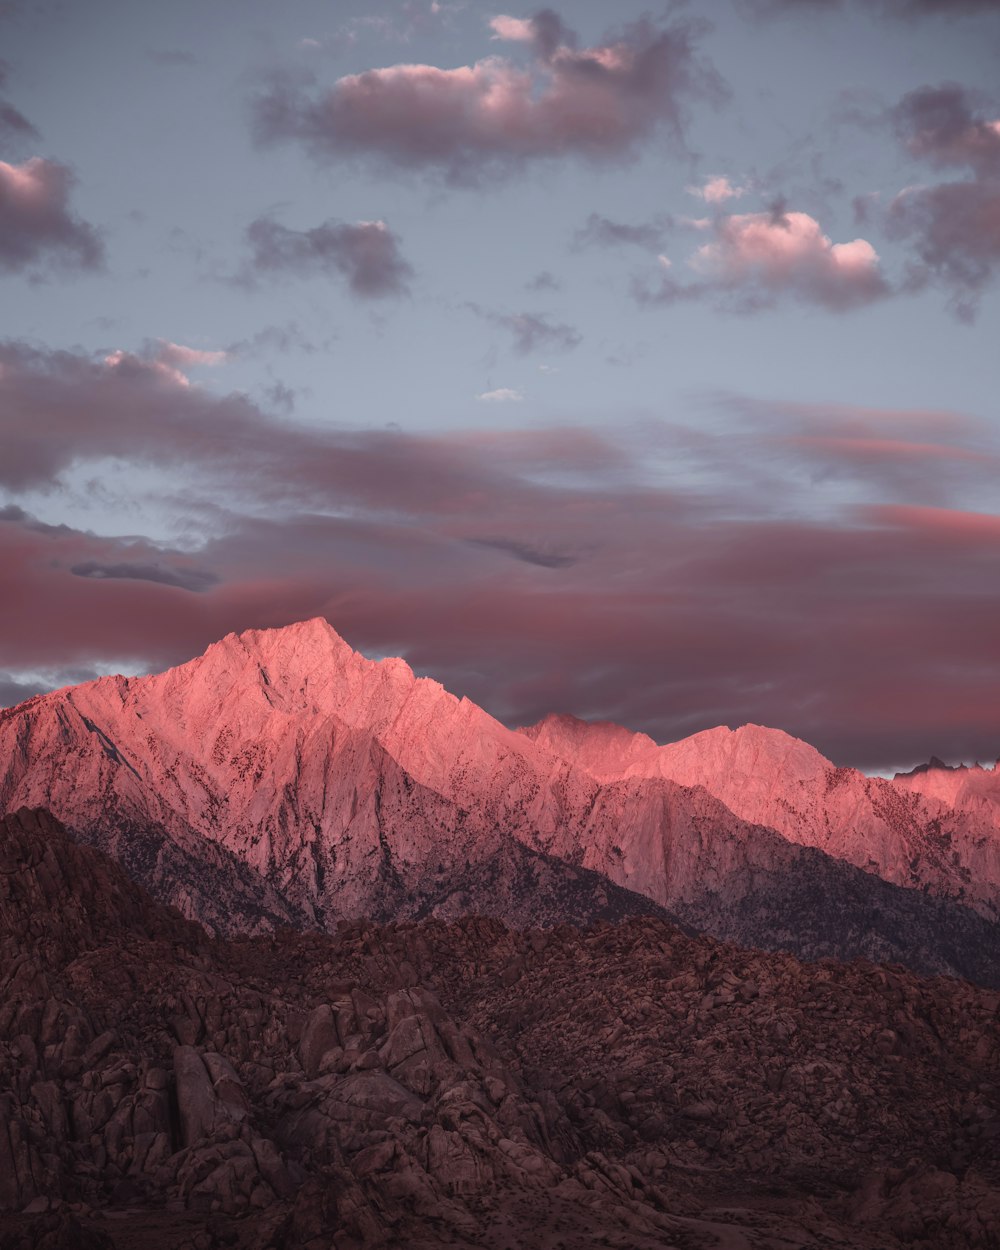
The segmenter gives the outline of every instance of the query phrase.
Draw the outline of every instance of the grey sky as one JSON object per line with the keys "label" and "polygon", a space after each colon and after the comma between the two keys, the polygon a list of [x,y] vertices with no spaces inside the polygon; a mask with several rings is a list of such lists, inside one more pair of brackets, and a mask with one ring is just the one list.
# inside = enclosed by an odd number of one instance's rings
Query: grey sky
{"label": "grey sky", "polygon": [[[377,505],[296,485],[305,458],[274,459],[283,489],[264,499],[201,452],[150,455],[122,426],[103,432],[97,375],[82,385],[74,455],[49,473],[20,471],[41,454],[29,438],[52,414],[37,374],[58,351],[154,385],[196,392],[207,421],[236,391],[279,436],[411,435],[446,458],[512,431],[590,431],[606,445],[601,490],[662,490],[691,502],[734,492],[738,474],[726,446],[741,446],[760,493],[733,506],[739,520],[856,526],[859,508],[913,505],[993,516],[1000,508],[989,477],[968,470],[997,447],[995,346],[1000,315],[1000,159],[994,164],[1000,7],[986,3],[940,16],[862,0],[799,7],[740,0],[648,10],[627,0],[613,7],[579,0],[537,19],[534,9],[427,0],[383,4],[93,0],[90,4],[25,2],[0,19],[0,159],[21,173],[0,199],[0,336],[41,353],[12,355],[0,439],[9,438],[4,502],[82,535],[64,572],[113,597],[140,580],[162,594],[213,603],[260,572],[237,541],[259,519],[292,520],[298,508],[400,530],[396,549],[383,531],[363,580],[342,536],[317,549],[314,568],[337,567],[340,589],[304,597],[359,646],[392,645],[433,669],[437,654],[421,636],[373,628],[350,595],[378,569],[379,590],[397,604],[406,584],[393,556],[424,532],[412,509],[393,503],[394,470]],[[477,669],[473,655],[436,674],[514,719],[558,698],[569,711],[630,717],[661,737],[719,720],[780,718],[782,727],[823,736],[806,704],[751,694],[686,693],[683,718],[668,707],[675,677],[663,677],[662,712],[594,680],[608,636],[600,631],[553,683],[513,675],[522,651]],[[563,591],[590,563],[602,597],[614,603],[618,574],[600,560],[602,532],[534,513],[535,532],[475,528],[472,495],[433,531],[462,546],[454,560]],[[125,662],[124,641],[28,650],[0,639],[0,672],[17,692],[25,674]],[[851,763],[903,762],[923,747],[887,723],[883,737],[851,728],[871,711],[838,709],[826,743]],[[926,750],[986,751],[986,729],[957,712]],[[169,662],[202,638],[196,629],[126,649],[134,664]],[[557,455],[515,472],[554,491],[566,477]],[[826,452],[789,471],[786,439]],[[846,461],[841,450],[861,424],[868,459]],[[911,93],[951,85],[952,92],[919,113]],[[929,569],[920,602],[944,602],[937,569]],[[171,559],[210,549],[212,566],[173,568]],[[739,591],[728,581],[718,611],[720,633]],[[643,628],[676,623],[663,602]],[[530,653],[540,675],[552,661],[540,642]],[[874,643],[857,635],[851,645],[868,664]],[[135,423],[151,420],[135,381]],[[918,427],[927,412],[939,413],[932,438]],[[982,572],[970,555],[967,588]]]}

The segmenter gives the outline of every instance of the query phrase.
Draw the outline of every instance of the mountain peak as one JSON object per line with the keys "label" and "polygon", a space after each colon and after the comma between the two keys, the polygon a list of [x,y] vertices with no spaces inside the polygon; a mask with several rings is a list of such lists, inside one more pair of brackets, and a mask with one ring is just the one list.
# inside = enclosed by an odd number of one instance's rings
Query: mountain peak
{"label": "mountain peak", "polygon": [[284,653],[299,654],[307,652],[327,654],[344,650],[354,653],[351,647],[324,617],[318,616],[279,627],[250,629],[236,633],[231,633],[212,646],[230,649],[238,647],[252,654],[256,653],[274,656]]}

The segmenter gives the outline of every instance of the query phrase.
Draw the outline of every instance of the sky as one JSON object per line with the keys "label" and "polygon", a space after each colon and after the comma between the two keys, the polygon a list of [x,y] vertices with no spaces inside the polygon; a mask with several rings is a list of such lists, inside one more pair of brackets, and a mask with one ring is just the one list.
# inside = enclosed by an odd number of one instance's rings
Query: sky
{"label": "sky", "polygon": [[0,706],[108,672],[150,673],[192,657],[225,633],[321,616],[369,656],[395,655],[514,726],[556,711],[619,722],[666,742],[720,724],[764,723],[809,740],[838,764],[885,771],[929,758],[992,762],[1000,753],[1000,293],[1000,0],[718,0],[653,7],[576,0],[556,8],[504,8],[474,0],[197,0],[5,0],[0,5]]}

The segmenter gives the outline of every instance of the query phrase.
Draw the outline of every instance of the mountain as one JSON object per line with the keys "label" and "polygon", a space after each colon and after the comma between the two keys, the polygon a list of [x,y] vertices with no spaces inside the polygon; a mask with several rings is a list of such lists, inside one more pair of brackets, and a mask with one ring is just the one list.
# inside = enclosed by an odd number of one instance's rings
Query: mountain
{"label": "mountain", "polygon": [[924,800],[961,813],[970,818],[981,831],[981,837],[987,830],[992,836],[989,841],[995,845],[1000,834],[1000,767],[984,768],[978,764],[968,767],[962,765],[950,767],[933,757],[929,764],[920,766],[908,773],[897,773],[893,780],[894,786],[901,790],[922,796]]}
{"label": "mountain", "polygon": [[702,787],[743,820],[773,828],[787,841],[813,847],[893,883],[960,899],[991,920],[1000,919],[1000,784],[995,774],[981,770],[932,770],[888,781],[835,765],[808,744],[777,730],[749,724],[734,730],[721,726],[660,747],[648,737],[605,724],[590,725],[556,714],[519,732],[602,782],[663,778],[687,787]]}
{"label": "mountain", "polygon": [[993,1250],[1000,1221],[1000,1055],[996,1027],[1000,995],[968,984],[864,964],[802,964],[790,955],[736,949],[647,915],[588,929],[512,930],[494,919],[343,925],[336,932],[216,939],[145,893],[100,851],[75,844],[46,812],[22,811],[0,821],[0,1248],[6,1250],[281,1250],[317,1247],[357,1250],[481,1250],[799,1248]]}
{"label": "mountain", "polygon": [[751,945],[792,949],[809,958],[866,956],[990,982],[1000,976],[997,940],[997,841],[983,833],[970,859],[972,817],[830,764],[805,744],[768,729],[716,730],[663,748],[617,727],[591,726],[563,718],[517,733],[394,658],[373,662],[354,652],[324,620],[313,620],[279,630],[230,635],[187,664],[150,678],[110,677],[33,699],[0,715],[0,812],[45,807],[80,840],[107,851],[159,898],[220,933],[251,932],[287,927],[332,929],[344,919],[401,920],[483,913],[520,926],[669,913],[701,929]]}

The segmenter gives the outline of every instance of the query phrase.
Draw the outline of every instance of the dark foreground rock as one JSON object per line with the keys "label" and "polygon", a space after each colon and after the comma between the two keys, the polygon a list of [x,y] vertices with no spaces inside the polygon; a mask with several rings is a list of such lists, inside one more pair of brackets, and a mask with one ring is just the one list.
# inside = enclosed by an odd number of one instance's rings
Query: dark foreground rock
{"label": "dark foreground rock", "polygon": [[288,933],[224,943],[152,900],[99,853],[71,842],[45,815],[27,815],[0,823],[0,1250],[215,1250],[362,1250],[397,1247],[728,1250],[824,1247],[942,1250],[1000,1246],[1000,995],[965,983],[866,964],[801,963],[791,956],[745,951],[683,932],[659,917],[637,917],[622,924],[516,932],[479,918],[400,925],[346,924],[334,935]]}

